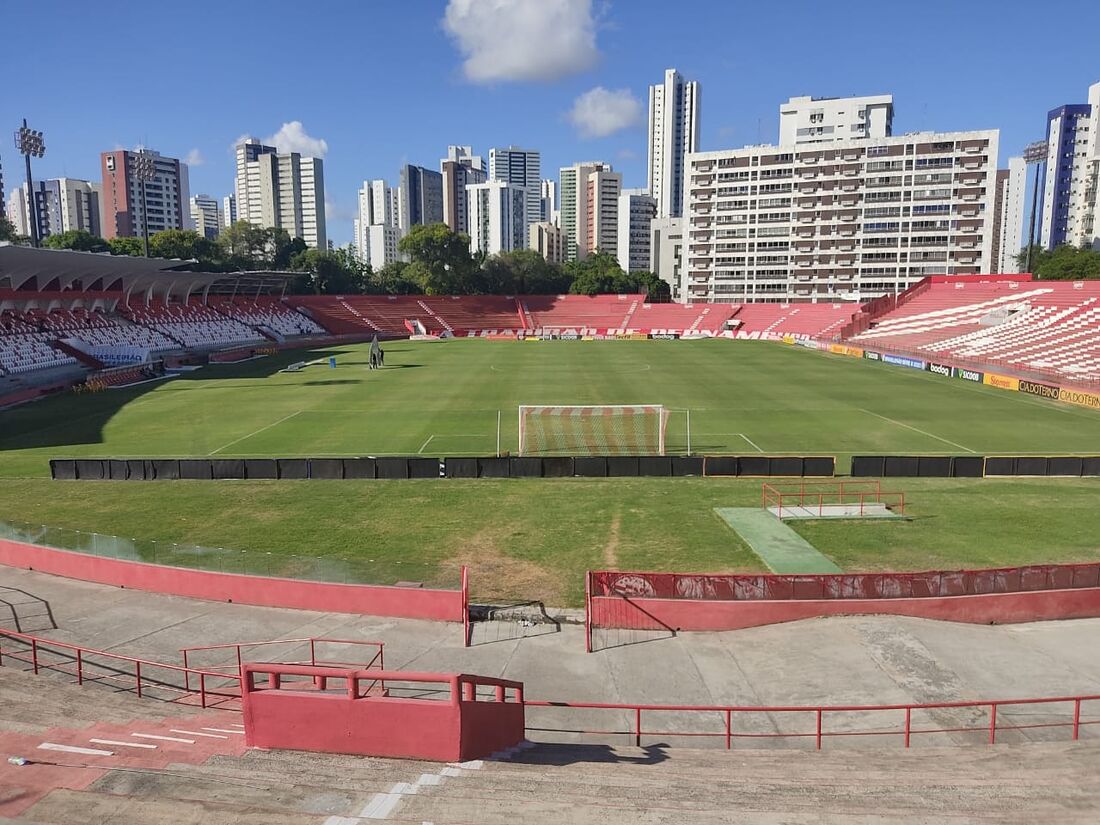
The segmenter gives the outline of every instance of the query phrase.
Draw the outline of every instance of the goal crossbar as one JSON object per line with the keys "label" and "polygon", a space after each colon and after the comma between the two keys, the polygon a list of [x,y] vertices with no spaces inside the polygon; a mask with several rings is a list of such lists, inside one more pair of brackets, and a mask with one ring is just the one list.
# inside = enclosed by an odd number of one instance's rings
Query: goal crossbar
{"label": "goal crossbar", "polygon": [[519,423],[519,455],[555,454],[567,455],[626,455],[665,454],[665,433],[668,417],[668,410],[661,404],[630,404],[626,405],[520,405],[518,409]]}

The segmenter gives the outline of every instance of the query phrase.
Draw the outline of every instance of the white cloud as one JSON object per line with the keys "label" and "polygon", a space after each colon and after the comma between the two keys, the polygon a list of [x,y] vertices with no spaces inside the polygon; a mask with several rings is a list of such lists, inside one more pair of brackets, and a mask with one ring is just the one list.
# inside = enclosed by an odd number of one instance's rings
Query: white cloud
{"label": "white cloud", "polygon": [[298,152],[304,155],[321,158],[325,156],[328,150],[328,144],[324,139],[312,137],[305,130],[301,122],[297,120],[285,123],[275,134],[263,139],[264,144],[275,146],[281,152]]}
{"label": "white cloud", "polygon": [[569,113],[569,119],[578,130],[582,137],[605,137],[619,131],[633,126],[640,122],[642,114],[642,105],[628,89],[610,90],[603,87],[596,87],[578,97]]}
{"label": "white cloud", "polygon": [[467,79],[475,83],[490,83],[500,81],[550,81],[587,70],[595,64],[599,56],[596,44],[596,23],[593,17],[591,0],[449,0],[442,23],[464,56],[463,71]]}
{"label": "white cloud", "polygon": [[205,161],[203,156],[198,148],[194,148],[189,151],[184,160],[187,165],[191,167],[203,165]]}

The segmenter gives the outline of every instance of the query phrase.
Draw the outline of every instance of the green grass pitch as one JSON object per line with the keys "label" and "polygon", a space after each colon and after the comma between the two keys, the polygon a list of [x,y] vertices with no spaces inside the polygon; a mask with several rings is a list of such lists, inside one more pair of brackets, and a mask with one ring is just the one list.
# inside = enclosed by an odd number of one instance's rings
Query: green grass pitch
{"label": "green grass pitch", "polygon": [[[64,395],[0,414],[0,518],[170,543],[244,549],[278,572],[340,576],[346,558],[359,579],[452,582],[460,564],[470,564],[475,595],[540,598],[556,604],[577,604],[583,569],[604,567],[693,571],[760,570],[762,564],[711,511],[715,506],[751,506],[759,501],[760,481],[720,479],[630,479],[72,483],[48,480],[48,457],[152,456],[494,455],[500,411],[502,450],[516,451],[518,404],[665,404],[671,411],[666,440],[670,453],[687,449],[688,410],[693,452],[837,455],[841,473],[856,453],[1100,453],[1100,414],[917,371],[769,343],[718,341],[501,342],[458,340],[444,343],[394,342],[385,347],[387,368],[369,372],[365,346],[288,353],[235,365],[211,366],[173,380],[92,395]],[[904,523],[805,523],[794,528],[844,569],[928,569],[1100,558],[1100,483],[1094,480],[895,480],[885,486],[907,491],[914,520]],[[324,357],[336,353],[338,366],[316,365],[296,373],[279,373],[280,366]]]}

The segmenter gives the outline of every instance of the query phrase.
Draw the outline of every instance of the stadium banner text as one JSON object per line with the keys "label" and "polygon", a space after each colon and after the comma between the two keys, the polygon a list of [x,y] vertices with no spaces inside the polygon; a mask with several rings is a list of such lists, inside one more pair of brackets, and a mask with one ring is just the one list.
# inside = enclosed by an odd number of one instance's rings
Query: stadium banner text
{"label": "stadium banner text", "polygon": [[1002,389],[1011,390],[1019,390],[1020,382],[1018,378],[991,373],[986,373],[984,377],[984,384]]}
{"label": "stadium banner text", "polygon": [[1052,400],[1058,400],[1060,389],[1059,387],[1025,380],[1019,380],[1018,389],[1021,392]]}
{"label": "stadium banner text", "polygon": [[928,371],[934,374],[940,375],[944,377],[950,377],[952,373],[952,368],[948,365],[939,364],[930,362],[928,365]]}
{"label": "stadium banner text", "polygon": [[982,383],[984,378],[984,373],[968,369],[957,367],[952,368],[952,377],[979,383]]}
{"label": "stadium banner text", "polygon": [[922,360],[889,354],[883,354],[880,360],[893,365],[902,366],[915,369],[923,370],[927,370],[927,363]]}
{"label": "stadium banner text", "polygon": [[1071,389],[1061,388],[1058,394],[1058,400],[1068,403],[1100,410],[1100,395]]}

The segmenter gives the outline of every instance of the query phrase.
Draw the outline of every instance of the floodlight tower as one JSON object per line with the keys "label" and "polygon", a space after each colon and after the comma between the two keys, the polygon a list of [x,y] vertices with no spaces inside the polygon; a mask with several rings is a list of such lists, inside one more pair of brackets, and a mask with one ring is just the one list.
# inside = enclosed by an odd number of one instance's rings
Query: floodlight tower
{"label": "floodlight tower", "polygon": [[14,134],[15,144],[18,152],[24,156],[26,172],[26,192],[28,217],[32,246],[39,247],[39,233],[37,207],[35,201],[32,182],[31,157],[43,158],[45,151],[44,139],[42,131],[36,131],[29,128],[25,117],[21,126]]}
{"label": "floodlight tower", "polygon": [[144,256],[149,258],[149,242],[148,219],[146,195],[146,184],[156,177],[156,165],[154,156],[142,148],[133,153],[130,159],[132,174],[140,182],[142,209],[142,221]]}
{"label": "floodlight tower", "polygon": [[1032,273],[1032,267],[1034,248],[1040,166],[1045,162],[1048,152],[1048,145],[1046,141],[1038,141],[1029,144],[1024,148],[1023,155],[1026,164],[1035,166],[1035,175],[1033,187],[1033,196],[1030,223],[1026,269],[1028,273]]}

